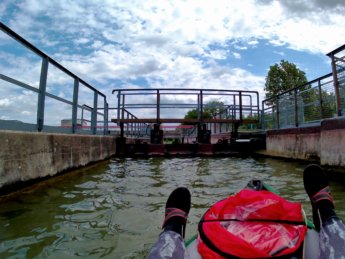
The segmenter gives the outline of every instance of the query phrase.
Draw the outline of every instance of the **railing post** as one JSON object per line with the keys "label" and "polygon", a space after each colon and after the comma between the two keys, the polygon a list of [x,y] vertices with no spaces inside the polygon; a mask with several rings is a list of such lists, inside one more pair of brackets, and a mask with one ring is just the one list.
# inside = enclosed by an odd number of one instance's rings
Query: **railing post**
{"label": "railing post", "polygon": [[201,89],[200,92],[198,95],[198,111],[197,134],[197,141],[198,143],[202,141],[201,140],[203,133],[202,128],[203,130],[203,92]]}
{"label": "railing post", "polygon": [[204,91],[200,90],[200,96],[199,94],[200,98],[200,103],[199,101],[200,109],[200,119],[199,117],[200,125],[204,124],[203,123],[203,116],[204,118],[203,113],[203,92]]}
{"label": "railing post", "polygon": [[[126,124],[126,132],[127,134],[125,135],[129,136],[130,134],[130,126],[128,121]],[[127,112],[126,119],[129,120],[130,116],[129,112]]]}
{"label": "railing post", "polygon": [[280,120],[279,116],[280,118],[279,113],[279,96],[277,96],[276,101],[276,106],[277,120],[277,129],[281,128],[280,127]]}
{"label": "railing post", "polygon": [[204,123],[203,122],[204,114],[204,109],[203,105],[204,107],[203,100],[204,102],[203,97],[203,93],[201,89],[200,92],[200,124]]}
{"label": "railing post", "polygon": [[160,93],[158,89],[157,92],[157,108],[156,106],[157,110],[156,112],[157,116],[157,124],[159,124],[160,118]]}
{"label": "railing post", "polygon": [[121,118],[124,119],[125,109],[125,96],[123,93],[122,98],[122,108],[121,112],[122,112]]}
{"label": "railing post", "polygon": [[294,109],[295,123],[295,127],[298,127],[299,126],[298,115],[298,109],[297,94],[297,90],[295,87],[294,92]]}
{"label": "railing post", "polygon": [[233,98],[233,102],[232,115],[232,119],[234,119],[235,121],[236,117],[236,97],[234,93]]}
{"label": "railing post", "polygon": [[91,126],[92,134],[94,134],[95,136],[97,129],[97,114],[98,110],[97,112],[98,98],[98,93],[96,92],[94,92],[94,102],[92,111]]}
{"label": "railing post", "polygon": [[[82,126],[85,124],[83,124],[84,118],[84,104],[82,107],[82,112],[81,116]],[[82,129],[83,129],[83,128],[82,127]]]}
{"label": "railing post", "polygon": [[104,99],[104,114],[103,112],[104,116],[103,114],[104,118],[104,126],[103,124],[104,130],[104,135],[108,135],[109,134],[108,125],[109,115],[108,104],[105,96]]}
{"label": "railing post", "polygon": [[243,118],[242,111],[242,91],[239,91],[239,107],[240,105],[239,109],[240,113],[240,118],[239,118],[242,123]]}
{"label": "railing post", "polygon": [[124,139],[124,123],[122,122],[120,122],[120,138],[123,139]]}
{"label": "railing post", "polygon": [[332,62],[331,63],[332,67],[333,81],[336,97],[336,104],[337,112],[337,116],[341,116],[342,115],[341,102],[339,86],[339,84],[337,76],[336,62],[335,60],[334,53],[332,53],[331,58]]}
{"label": "railing post", "polygon": [[323,119],[324,116],[323,111],[323,102],[322,95],[321,86],[321,82],[322,81],[318,80],[318,85],[319,99],[320,115],[320,119]]}
{"label": "railing post", "polygon": [[201,95],[197,94],[197,119],[199,122],[200,118],[200,96]]}
{"label": "railing post", "polygon": [[118,100],[117,115],[117,124],[119,127],[120,114],[121,110],[120,112],[121,100],[121,91],[118,91],[118,96],[117,94]]}
{"label": "railing post", "polygon": [[266,129],[265,122],[265,113],[263,101],[262,102],[261,118],[261,129],[265,130]]}
{"label": "railing post", "polygon": [[259,95],[260,94],[256,93],[257,105],[257,116],[259,117],[257,117],[259,121],[260,117],[260,106],[259,108],[260,104],[259,99]]}
{"label": "railing post", "polygon": [[[77,117],[78,101],[79,83],[79,82],[78,78],[75,78],[74,81],[73,102],[72,111],[72,133],[76,133],[77,125]],[[81,125],[83,125],[83,121],[81,121]]]}
{"label": "railing post", "polygon": [[44,125],[44,117],[45,99],[47,80],[47,78],[49,61],[48,57],[43,57],[42,60],[39,88],[38,100],[37,111],[37,129],[40,133],[43,129]]}
{"label": "railing post", "polygon": [[[134,127],[132,127],[136,125],[132,122],[131,125],[131,135],[134,135]],[[131,117],[132,121],[134,117],[132,114]]]}
{"label": "railing post", "polygon": [[[225,112],[225,119],[228,119],[229,114],[228,113],[228,107],[226,107]],[[225,131],[227,132],[229,128],[229,124],[227,122],[225,125]]]}

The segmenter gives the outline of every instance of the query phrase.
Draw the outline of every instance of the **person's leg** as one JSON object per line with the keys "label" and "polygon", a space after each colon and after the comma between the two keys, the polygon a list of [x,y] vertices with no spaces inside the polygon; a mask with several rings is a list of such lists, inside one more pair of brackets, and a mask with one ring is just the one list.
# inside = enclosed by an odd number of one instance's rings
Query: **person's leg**
{"label": "person's leg", "polygon": [[190,258],[186,250],[184,243],[184,239],[187,217],[190,209],[191,203],[191,197],[190,193],[188,189],[183,187],[179,187],[172,192],[169,197],[166,203],[165,212],[165,217],[162,228],[165,230],[160,234],[159,238],[152,248],[149,254],[148,258]]}
{"label": "person's leg", "polygon": [[345,258],[345,227],[342,221],[337,217],[332,196],[329,188],[328,179],[320,166],[316,165],[310,165],[305,168],[303,176],[304,184],[305,189],[311,201],[313,212],[313,220],[317,230],[320,231],[319,246],[320,244],[320,258]]}
{"label": "person's leg", "polygon": [[325,259],[323,258],[345,259],[345,226],[341,220],[337,218],[330,218],[328,221],[324,222],[321,228],[319,237],[320,253],[320,258]]}
{"label": "person's leg", "polygon": [[313,212],[313,218],[314,224],[317,230],[320,231],[321,225],[322,223],[326,222],[329,218],[336,217],[336,214],[334,210],[334,205],[333,198],[330,192],[329,185],[327,177],[320,166],[312,164],[305,168],[303,176],[304,186],[307,193],[311,201],[312,208]]}
{"label": "person's leg", "polygon": [[174,258],[189,258],[186,248],[184,244],[184,240],[181,235],[173,231],[165,231],[160,234],[159,238],[151,249],[151,250],[148,256],[149,259]]}

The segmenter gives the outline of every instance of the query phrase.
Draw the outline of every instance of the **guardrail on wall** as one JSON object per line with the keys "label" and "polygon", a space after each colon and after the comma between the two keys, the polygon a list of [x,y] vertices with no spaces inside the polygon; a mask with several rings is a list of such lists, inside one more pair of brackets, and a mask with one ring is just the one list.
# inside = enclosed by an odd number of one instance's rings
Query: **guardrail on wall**
{"label": "guardrail on wall", "polygon": [[[259,97],[256,91],[213,89],[205,89],[165,88],[155,89],[150,88],[146,89],[114,89],[112,94],[116,94],[117,100],[117,107],[113,109],[117,110],[117,118],[112,118],[113,123],[122,124],[124,134],[128,135],[126,128],[131,128],[133,124],[138,125],[143,122],[144,125],[157,124],[167,124],[169,123],[195,125],[206,125],[208,129],[212,129],[212,133],[225,132],[229,130],[229,125],[242,124],[257,123],[260,117],[259,108]],[[191,111],[195,112],[195,118],[189,117],[185,118],[186,114]],[[212,114],[206,114],[205,110],[212,111]]]}
{"label": "guardrail on wall", "polygon": [[40,50],[2,23],[0,21],[0,29],[4,34],[0,36],[3,38],[7,36],[2,42],[0,46],[0,84],[2,91],[2,100],[0,99],[4,104],[0,111],[0,129],[46,132],[53,132],[87,134],[108,134],[108,105],[105,95],[77,76]]}
{"label": "guardrail on wall", "polygon": [[328,74],[302,85],[287,91],[272,98],[262,101],[262,125],[263,129],[273,129],[288,128],[306,126],[312,124],[318,123],[323,119],[341,116],[345,114],[345,59],[344,55],[345,45],[328,54],[332,60],[332,73]]}

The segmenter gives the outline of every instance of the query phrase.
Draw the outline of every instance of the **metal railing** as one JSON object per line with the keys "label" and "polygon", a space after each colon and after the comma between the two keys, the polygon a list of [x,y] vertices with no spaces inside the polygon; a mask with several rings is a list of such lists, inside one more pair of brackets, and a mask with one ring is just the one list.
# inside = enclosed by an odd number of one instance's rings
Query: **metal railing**
{"label": "metal railing", "polygon": [[331,65],[332,63],[333,78],[335,87],[335,91],[337,98],[336,102],[337,110],[337,116],[341,116],[345,114],[345,45],[342,46],[327,54],[331,59],[332,60]]}
{"label": "metal railing", "polygon": [[[22,48],[20,52],[29,53],[26,55],[32,59],[41,60],[40,72],[38,78],[31,80],[35,83],[27,83],[19,79],[9,75],[10,72],[2,62],[9,62],[3,58],[0,62],[0,83],[3,91],[8,90],[8,96],[11,89],[14,93],[16,100],[21,100],[25,99],[32,107],[36,107],[34,114],[27,113],[26,118],[18,115],[24,112],[12,110],[5,115],[5,110],[0,111],[0,129],[46,132],[76,133],[81,134],[108,134],[108,105],[105,95],[77,76],[53,59],[44,53],[5,25],[0,22],[0,30],[4,33],[1,37],[10,36],[5,39],[10,41],[10,45],[0,44],[0,55],[2,52],[2,57],[12,57],[9,53],[11,49]],[[59,76],[71,81],[71,83],[63,86],[71,92],[69,98],[65,97],[64,94],[60,88],[63,83],[54,85],[53,81]],[[14,69],[19,73],[18,77],[22,76],[21,68],[15,67]],[[88,92],[89,98],[82,98],[83,92]],[[28,61],[24,67],[28,68],[34,65]],[[18,107],[22,103],[15,103],[12,107]],[[87,106],[84,102],[90,102],[90,98],[93,101]],[[31,122],[25,121],[27,117],[30,117]]]}
{"label": "metal railing", "polygon": [[338,56],[345,51],[345,45],[328,54],[332,59],[332,66],[333,72],[318,78],[303,85],[294,88],[262,102],[262,110],[261,121],[263,129],[277,129],[307,126],[313,124],[319,124],[321,120],[341,116],[345,114],[345,60],[344,56]]}
{"label": "metal railing", "polygon": [[[130,135],[130,131],[125,129],[131,128],[133,124],[138,125],[142,128],[142,125],[176,123],[199,125],[206,124],[209,129],[213,128],[219,131],[226,131],[231,128],[229,125],[236,123],[241,124],[258,122],[260,116],[259,107],[259,99],[258,92],[254,91],[242,91],[232,90],[169,88],[151,89],[116,89],[112,92],[117,96],[117,107],[111,109],[117,110],[117,117],[111,120],[118,125],[123,124],[124,135]],[[193,110],[196,112],[196,118],[190,118],[186,119],[184,115]],[[205,118],[204,114],[206,109],[213,111],[212,118]],[[209,104],[214,102],[216,106],[210,109]],[[188,130],[188,134],[191,134]]]}

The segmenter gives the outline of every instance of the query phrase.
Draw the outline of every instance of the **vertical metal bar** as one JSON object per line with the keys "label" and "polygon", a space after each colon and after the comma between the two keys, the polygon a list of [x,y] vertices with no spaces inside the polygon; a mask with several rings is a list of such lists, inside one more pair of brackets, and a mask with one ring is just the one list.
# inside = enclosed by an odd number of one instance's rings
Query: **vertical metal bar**
{"label": "vertical metal bar", "polygon": [[233,95],[233,102],[232,117],[234,119],[236,119],[236,97],[237,96]]}
{"label": "vertical metal bar", "polygon": [[242,123],[243,118],[242,111],[242,91],[239,91],[239,104],[240,108],[239,106],[240,114],[240,120]]}
{"label": "vertical metal bar", "polygon": [[[134,135],[134,129],[135,123],[132,122],[131,125],[131,134]],[[132,119],[135,117],[132,115],[131,118]]]}
{"label": "vertical metal bar", "polygon": [[118,95],[117,96],[118,100],[117,115],[117,124],[119,127],[119,122],[121,111],[120,112],[121,98],[121,91],[118,91]]}
{"label": "vertical metal bar", "polygon": [[[82,107],[82,112],[81,116],[82,126],[85,124],[83,124],[84,120],[84,104]],[[83,129],[83,128],[82,127],[82,129]]]}
{"label": "vertical metal bar", "polygon": [[43,59],[42,57],[42,62],[40,78],[39,89],[38,99],[37,110],[37,129],[40,133],[43,129],[44,125],[44,117],[45,99],[47,80],[47,78],[49,61],[48,57],[44,57]]}
{"label": "vertical metal bar", "polygon": [[134,123],[134,127],[133,132],[136,137],[138,134],[138,123]]}
{"label": "vertical metal bar", "polygon": [[203,132],[202,128],[203,129],[204,128],[203,125],[203,93],[201,89],[200,92],[198,95],[198,114],[197,131],[197,142],[200,143],[202,138]]}
{"label": "vertical metal bar", "polygon": [[320,119],[323,119],[324,116],[323,111],[323,102],[322,95],[321,84],[321,80],[318,80],[318,85],[319,99],[320,115]]}
{"label": "vertical metal bar", "polygon": [[279,119],[280,121],[279,116],[280,118],[279,113],[279,96],[277,96],[276,101],[276,108],[277,112],[276,110],[277,116],[277,129],[281,128],[280,127],[280,123]]}
{"label": "vertical metal bar", "polygon": [[[74,83],[73,98],[72,115],[72,133],[76,133],[78,121],[77,123],[78,102],[79,84],[79,80],[78,78],[74,78]],[[81,121],[81,125],[83,125],[83,121]]]}
{"label": "vertical metal bar", "polygon": [[[219,123],[219,132],[221,133],[222,132],[222,128],[223,124],[221,123]],[[219,118],[222,119],[223,108],[221,108],[221,110],[219,114]]]}
{"label": "vertical metal bar", "polygon": [[109,133],[108,127],[109,115],[109,111],[108,107],[109,107],[105,96],[104,99],[104,114],[103,112],[104,120],[104,126],[103,124],[104,130],[104,135],[108,135]]}
{"label": "vertical metal bar", "polygon": [[201,116],[200,113],[200,94],[197,94],[197,120],[199,121]]}
{"label": "vertical metal bar", "polygon": [[199,122],[201,126],[203,123],[203,116],[204,118],[203,113],[203,92],[204,91],[200,90],[200,115]]}
{"label": "vertical metal bar", "polygon": [[98,93],[96,92],[94,92],[94,102],[91,117],[92,115],[91,120],[91,128],[92,134],[96,135],[97,125],[97,113],[98,97]]}
{"label": "vertical metal bar", "polygon": [[297,90],[295,87],[294,92],[294,111],[295,127],[298,127],[299,126],[298,115],[298,109],[297,94]]}
{"label": "vertical metal bar", "polygon": [[263,108],[263,107],[262,105],[261,116],[261,129],[263,129],[264,131],[265,127],[265,120],[264,122],[265,118],[265,112]]}
{"label": "vertical metal bar", "polygon": [[156,106],[157,110],[157,122],[159,125],[160,117],[160,93],[158,89],[156,95],[157,93],[157,108]]}
{"label": "vertical metal bar", "polygon": [[337,76],[337,72],[335,58],[333,52],[331,56],[332,61],[332,63],[331,61],[332,67],[333,81],[336,97],[337,115],[340,116],[342,115],[341,104],[341,99],[340,95],[339,84]]}
{"label": "vertical metal bar", "polygon": [[[228,111],[228,106],[225,110],[226,115],[225,113],[225,119],[228,119],[228,114],[229,116]],[[229,125],[230,124],[226,123],[225,129],[226,133],[229,129]]]}
{"label": "vertical metal bar", "polygon": [[[214,123],[213,126],[213,132],[216,133],[217,133],[217,123]],[[212,115],[212,118],[214,116],[215,119],[217,119],[217,116],[215,115]],[[212,129],[212,123],[210,126],[210,129]]]}
{"label": "vertical metal bar", "polygon": [[262,100],[262,104],[261,117],[261,129],[265,130],[265,112],[264,107],[264,103]]}
{"label": "vertical metal bar", "polygon": [[122,119],[124,119],[125,109],[125,94],[123,94],[122,97],[122,117],[121,115]]}
{"label": "vertical metal bar", "polygon": [[[250,111],[249,115],[250,119],[253,119],[253,114],[252,111],[253,113],[253,108],[252,97],[253,96],[249,95],[250,103]],[[253,124],[250,124],[250,129],[253,129]],[[259,117],[256,118],[259,119]]]}
{"label": "vertical metal bar", "polygon": [[[127,136],[131,134],[130,133],[129,127],[129,125],[130,127],[129,122],[126,123],[126,128]],[[130,116],[130,115],[127,111],[127,117],[126,115],[128,121]]]}
{"label": "vertical metal bar", "polygon": [[256,93],[257,101],[257,108],[258,120],[260,117],[260,109],[259,104],[260,106],[259,99],[259,95],[260,94]]}
{"label": "vertical metal bar", "polygon": [[120,122],[120,138],[123,139],[124,137],[124,123],[122,122]]}

